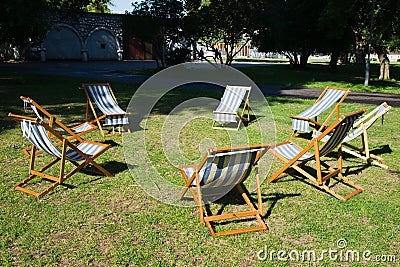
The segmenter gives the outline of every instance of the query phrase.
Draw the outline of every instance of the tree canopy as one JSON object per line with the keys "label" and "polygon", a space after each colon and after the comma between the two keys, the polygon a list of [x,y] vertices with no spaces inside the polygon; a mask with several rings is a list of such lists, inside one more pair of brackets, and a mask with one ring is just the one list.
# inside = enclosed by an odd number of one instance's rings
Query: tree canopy
{"label": "tree canopy", "polygon": [[216,43],[223,43],[226,56],[225,64],[231,64],[235,56],[250,40],[260,25],[259,16],[263,13],[264,5],[262,0],[247,1],[239,0],[226,1],[220,0],[212,0],[205,2],[200,1],[190,2],[192,8],[188,12],[189,21],[194,25],[186,28],[190,30],[190,36],[203,45],[211,49],[215,49]]}
{"label": "tree canopy", "polygon": [[[400,50],[400,0],[255,0],[251,1],[239,0],[224,1],[220,0],[147,0],[132,3],[132,12],[128,13],[141,18],[143,27],[132,30],[146,41],[156,38],[161,45],[155,49],[162,59],[166,49],[172,51],[176,48],[183,49],[185,45],[190,44],[196,49],[196,43],[200,43],[211,49],[215,48],[216,43],[222,43],[226,56],[225,64],[230,64],[243,45],[250,43],[261,51],[285,53],[293,65],[305,66],[310,55],[314,53],[325,53],[331,56],[331,67],[335,67],[339,57],[345,61],[350,53],[357,55],[356,61],[363,64],[369,40],[372,14],[374,18],[372,33],[372,51],[384,56],[390,51]],[[84,11],[99,12],[109,12],[108,6],[113,0],[1,0],[0,5],[0,43],[23,48],[43,38],[51,25],[49,20],[52,16],[60,14],[72,16]],[[372,2],[376,6],[372,12]]]}
{"label": "tree canopy", "polygon": [[100,12],[110,12],[106,4],[112,0],[33,0],[2,0],[0,3],[0,44],[12,47],[17,47],[22,51],[27,47],[33,43],[41,41],[51,26],[50,19],[54,16],[58,14],[73,16],[82,12],[90,10]]}
{"label": "tree canopy", "polygon": [[[130,13],[132,16],[125,19],[126,25],[128,25],[126,28],[130,35],[140,38],[143,41],[152,43],[154,56],[161,60],[161,65],[165,68],[167,60],[171,64],[182,62],[188,59],[189,51],[183,44],[185,40],[182,35],[183,29],[183,18],[185,14],[184,2],[177,0],[147,0],[149,1],[144,1],[132,3],[133,9]],[[142,27],[136,27],[136,25],[145,25]]]}
{"label": "tree canopy", "polygon": [[[373,37],[372,45],[375,52],[379,53],[383,51],[396,50],[400,48],[399,41],[400,0],[358,0],[354,1],[338,0],[270,0],[265,4],[269,7],[265,9],[263,26],[255,40],[256,45],[263,51],[270,52],[283,52],[287,54],[294,65],[305,66],[309,55],[316,52],[331,54],[331,67],[335,66],[340,54],[351,52],[358,55],[358,61],[362,64],[369,38],[371,17],[372,1],[376,1],[374,11],[375,21],[373,29]],[[300,61],[297,60],[300,55]]]}

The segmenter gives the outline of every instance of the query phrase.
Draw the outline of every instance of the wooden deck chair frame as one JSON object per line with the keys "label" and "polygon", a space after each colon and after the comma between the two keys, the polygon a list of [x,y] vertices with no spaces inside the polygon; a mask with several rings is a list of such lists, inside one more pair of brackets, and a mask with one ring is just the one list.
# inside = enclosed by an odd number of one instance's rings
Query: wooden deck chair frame
{"label": "wooden deck chair frame", "polygon": [[[238,88],[246,88],[246,92],[244,97],[242,101],[240,102],[244,103],[242,111],[240,114],[236,111],[236,112],[213,111],[214,115],[216,114],[220,114],[233,115],[235,116],[237,120],[237,124],[236,128],[230,127],[224,127],[223,125],[227,123],[227,122],[223,123],[225,122],[216,121],[214,117],[212,127],[213,129],[217,129],[234,130],[239,130],[241,125],[244,121],[250,121],[250,108],[249,99],[251,91],[251,86],[237,86],[227,85],[225,91],[228,87],[233,89]],[[222,126],[217,126],[216,127],[217,123],[222,124]],[[247,112],[247,117],[245,116],[245,112]]]}
{"label": "wooden deck chair frame", "polygon": [[[53,125],[57,125],[65,131],[69,136],[67,139],[71,140],[75,138],[75,136],[81,136],[97,129],[94,119],[93,121],[87,121],[73,127],[68,127],[53,115],[40,105],[31,98],[30,97],[20,96],[20,98],[24,103],[24,105],[31,105],[31,107],[36,108],[33,111],[37,117],[43,119],[47,119],[49,126],[53,128]],[[31,149],[32,149],[32,145],[22,149],[22,150],[25,155],[29,157]],[[33,120],[36,119],[33,117],[25,116],[21,116],[21,118],[29,118]],[[9,116],[11,115],[18,118],[18,115],[12,114],[10,112]],[[81,127],[85,130],[80,131]],[[84,128],[83,126],[89,126]],[[35,153],[41,153],[39,151]],[[51,138],[55,138],[54,136]]]}
{"label": "wooden deck chair frame", "polygon": [[[345,91],[345,92],[341,98],[336,103],[336,104],[330,113],[329,113],[324,122],[318,122],[316,116],[314,119],[310,118],[301,117],[297,115],[295,116],[291,116],[289,117],[293,120],[307,121],[307,122],[312,124],[311,126],[321,132],[326,128],[329,122],[335,113],[337,114],[336,118],[337,120],[340,116],[340,107],[341,103],[345,100],[350,91],[348,88],[339,88],[327,86],[316,100],[312,106],[310,108],[315,105],[320,101],[321,101],[328,91],[329,90],[338,90]],[[291,138],[296,139],[296,133],[299,131],[294,129],[291,135]],[[320,115],[323,111],[319,113]],[[304,110],[302,113],[305,112]]]}
{"label": "wooden deck chair frame", "polygon": [[[362,115],[366,110],[360,110],[360,111],[344,116],[342,116],[328,127],[319,136],[312,138],[308,146],[304,148],[290,141],[284,142],[273,146],[270,150],[274,155],[285,163],[285,165],[272,175],[267,181],[268,184],[276,180],[288,175],[285,171],[292,168],[312,181],[313,185],[339,199],[345,201],[354,196],[362,192],[364,189],[346,177],[342,173],[342,141],[345,136],[343,136],[337,139],[336,136],[329,143],[320,141],[331,132],[339,134],[342,132],[337,130],[340,124],[347,119],[352,119],[351,125],[354,120]],[[343,196],[337,193],[329,186],[329,180],[335,176],[336,176],[345,184],[353,188],[355,190],[345,196]],[[321,158],[335,149],[337,146],[338,150],[337,168],[332,167],[322,160]],[[297,147],[297,154],[291,158],[290,157],[286,157],[281,153],[276,152],[276,149],[284,145]],[[311,161],[315,161],[315,169],[317,173],[317,178],[305,170],[304,166]],[[322,172],[322,167],[326,168],[330,173],[324,176]]]}
{"label": "wooden deck chair frame", "polygon": [[[94,160],[101,155],[111,147],[111,145],[96,142],[86,141],[77,136],[74,137],[81,142],[78,144],[73,144],[67,139],[63,137],[60,133],[56,131],[48,124],[37,118],[33,121],[30,117],[21,118],[21,116],[16,117],[12,116],[13,119],[17,121],[29,121],[38,125],[42,126],[49,132],[62,142],[61,151],[61,157],[56,157],[48,163],[38,170],[35,170],[35,160],[37,156],[36,150],[36,146],[32,146],[29,169],[29,177],[20,182],[14,186],[14,189],[35,196],[39,198],[48,193],[56,187],[61,184],[71,176],[85,167],[89,165],[94,167],[99,171],[87,170],[99,174],[103,174],[107,176],[111,176],[113,175],[97,163]],[[53,183],[50,186],[41,192],[37,192],[27,188],[26,187],[31,180],[36,177],[41,177]],[[77,148],[82,143],[91,144],[102,148],[90,156],[87,155]],[[76,161],[72,160],[67,157],[67,147],[78,154],[82,159],[80,164]],[[59,162],[59,175],[56,176],[45,173],[46,170]],[[65,166],[68,161],[72,163],[75,166],[69,173],[65,174]]]}
{"label": "wooden deck chair frame", "polygon": [[[123,125],[119,125],[117,133],[113,127],[117,125],[112,126],[112,132],[108,134],[105,134],[103,127],[104,127],[102,124],[106,118],[115,117],[121,117],[121,115],[127,115],[127,113],[126,112],[119,114],[105,114],[99,115],[97,114],[95,106],[97,106],[87,90],[86,86],[106,86],[108,89],[112,97],[117,105],[119,105],[117,100],[111,87],[109,83],[84,83],[80,89],[83,89],[85,93],[87,98],[86,101],[86,111],[85,115],[86,121],[89,121],[89,109],[94,117],[94,121],[96,122],[102,136],[111,136],[120,135],[124,132],[120,128],[124,126]],[[127,132],[129,133],[130,131],[128,128]]]}
{"label": "wooden deck chair frame", "polygon": [[[353,145],[348,143],[348,142],[352,140],[347,141],[346,138],[343,143],[343,151],[354,156],[364,160],[368,162],[369,164],[378,166],[382,168],[387,169],[388,167],[382,157],[375,155],[371,153],[369,148],[368,133],[367,131],[369,127],[373,125],[378,118],[382,117],[382,124],[383,122],[383,117],[392,107],[385,102],[384,102],[366,115],[361,118],[354,124],[354,128],[359,127],[362,132],[361,137],[362,147],[357,147]],[[380,110],[381,106],[383,108]]]}
{"label": "wooden deck chair frame", "polygon": [[[365,160],[369,164],[381,167],[382,168],[387,169],[388,167],[382,157],[372,154],[369,149],[368,130],[379,118],[382,118],[382,124],[384,115],[389,112],[392,107],[385,102],[384,102],[362,117],[355,122],[353,126],[355,128],[343,141],[343,146],[342,151],[361,159]],[[361,140],[362,146],[358,147],[348,143],[356,139],[361,135]],[[329,136],[327,137],[324,141],[328,140]],[[319,132],[316,134],[319,135]]]}
{"label": "wooden deck chair frame", "polygon": [[[262,144],[260,145],[214,149],[210,149],[203,158],[198,165],[181,166],[180,168],[182,176],[184,177],[186,185],[180,195],[180,199],[184,198],[187,191],[189,191],[197,205],[200,216],[200,222],[205,223],[212,236],[217,236],[237,234],[254,231],[269,230],[262,218],[263,211],[259,176],[258,171],[258,162],[262,156],[266,153],[270,146],[267,144]],[[236,184],[235,187],[240,193],[242,197],[248,206],[249,210],[215,215],[208,215],[203,207],[202,191],[201,190],[199,172],[205,164],[209,155],[234,151],[247,150],[250,149],[261,149],[257,152],[253,166],[249,168],[254,170],[254,177],[256,182],[257,204],[257,209],[252,203],[244,188],[243,182]],[[240,220],[244,218],[254,218],[258,223],[259,225],[245,228],[217,232],[213,229],[212,222],[217,221],[235,220]],[[192,176],[188,177],[183,169],[188,167],[193,167],[195,170]],[[196,185],[194,189],[192,185],[193,181],[195,181]]]}
{"label": "wooden deck chair frame", "polygon": [[[385,101],[373,110],[356,121],[353,126],[355,129],[344,139],[342,144],[343,146],[342,151],[361,159],[365,160],[369,164],[381,167],[382,168],[387,169],[388,167],[382,157],[372,154],[369,149],[368,130],[379,118],[382,118],[382,124],[383,122],[383,116],[392,108]],[[358,147],[348,143],[356,139],[361,136],[362,147]],[[328,136],[321,141],[326,141],[330,138]],[[318,136],[321,132],[316,132],[314,136]]]}

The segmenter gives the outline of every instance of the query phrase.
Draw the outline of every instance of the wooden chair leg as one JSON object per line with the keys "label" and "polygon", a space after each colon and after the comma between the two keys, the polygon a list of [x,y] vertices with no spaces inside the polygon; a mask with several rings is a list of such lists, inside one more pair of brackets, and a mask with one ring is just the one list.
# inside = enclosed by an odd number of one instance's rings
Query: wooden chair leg
{"label": "wooden chair leg", "polygon": [[[248,211],[243,211],[225,214],[215,215],[208,216],[204,218],[204,220],[211,234],[217,236],[231,235],[264,230],[268,230],[268,228],[261,216],[262,214],[262,210],[261,205],[256,209],[247,195],[245,191],[239,183],[236,187],[243,199],[246,203],[249,209]],[[243,228],[231,230],[217,232],[212,228],[211,222],[223,220],[228,220],[241,219],[243,218],[253,218],[258,222],[257,226]],[[261,192],[257,192],[257,196],[259,197],[261,196]],[[258,203],[261,203],[261,201],[258,197]],[[257,190],[260,190],[259,186]]]}

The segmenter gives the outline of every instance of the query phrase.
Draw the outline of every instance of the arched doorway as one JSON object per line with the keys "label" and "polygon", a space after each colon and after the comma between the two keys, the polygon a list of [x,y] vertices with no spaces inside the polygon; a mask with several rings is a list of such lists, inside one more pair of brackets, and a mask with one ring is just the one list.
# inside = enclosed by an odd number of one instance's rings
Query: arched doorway
{"label": "arched doorway", "polygon": [[119,45],[114,35],[107,29],[101,28],[102,29],[97,29],[92,32],[88,37],[86,47],[88,52],[88,56],[89,60],[117,60],[118,58]]}
{"label": "arched doorway", "polygon": [[46,59],[58,59],[81,60],[81,53],[82,43],[80,38],[78,34],[74,29],[67,25],[58,25],[48,32],[42,46],[46,49]]}

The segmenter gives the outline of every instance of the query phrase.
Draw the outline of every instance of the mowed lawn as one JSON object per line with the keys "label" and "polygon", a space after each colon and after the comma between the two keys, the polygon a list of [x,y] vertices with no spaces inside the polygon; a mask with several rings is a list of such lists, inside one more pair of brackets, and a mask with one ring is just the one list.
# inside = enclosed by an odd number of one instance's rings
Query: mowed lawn
{"label": "mowed lawn", "polygon": [[[400,110],[394,107],[385,117],[384,124],[379,121],[369,130],[370,147],[372,152],[383,157],[389,166],[388,170],[367,165],[363,161],[347,155],[344,159],[344,169],[349,178],[363,187],[365,191],[344,203],[317,189],[299,176],[289,176],[271,184],[262,183],[262,195],[265,221],[269,227],[268,231],[248,233],[223,237],[212,237],[206,227],[200,223],[197,208],[168,205],[149,196],[135,180],[129,171],[124,159],[124,144],[121,136],[102,138],[98,131],[85,135],[86,139],[111,143],[113,147],[98,158],[97,162],[113,173],[113,178],[78,172],[40,200],[13,189],[15,184],[28,176],[29,160],[20,150],[28,144],[17,124],[7,117],[8,112],[25,114],[20,95],[30,96],[68,125],[83,120],[85,111],[85,94],[77,88],[84,82],[100,82],[69,77],[3,74],[0,79],[0,146],[1,193],[0,234],[0,261],[3,266],[246,266],[396,266],[400,260],[400,196],[399,192],[400,160],[399,128]],[[162,147],[153,144],[161,144],[162,125],[171,109],[184,100],[202,96],[220,99],[222,92],[179,89],[160,100],[156,109],[146,121],[146,141],[152,165],[170,180],[182,185],[183,181],[178,168],[171,165],[163,153]],[[291,121],[288,116],[296,114],[310,106],[312,101],[299,99],[267,98],[275,121],[277,135],[276,143],[289,139]],[[187,124],[190,130],[182,129],[179,137],[180,145],[187,154],[192,152],[183,148],[192,147],[194,151],[205,138],[212,139],[217,145],[225,136],[224,132],[211,129],[212,120],[204,119]],[[111,83],[122,108],[126,107],[137,87],[129,84]],[[234,194],[211,205],[212,210],[246,207]],[[343,114],[366,108],[368,112],[375,107],[361,104],[350,104],[344,103],[341,110]],[[276,160],[266,178],[283,165]],[[49,161],[49,157],[43,156],[37,161],[37,165]],[[326,159],[335,165],[334,154],[329,154]],[[315,259],[307,260],[307,254],[315,252]],[[201,153],[197,150],[191,156],[196,159]],[[226,226],[235,228],[235,223]]]}

